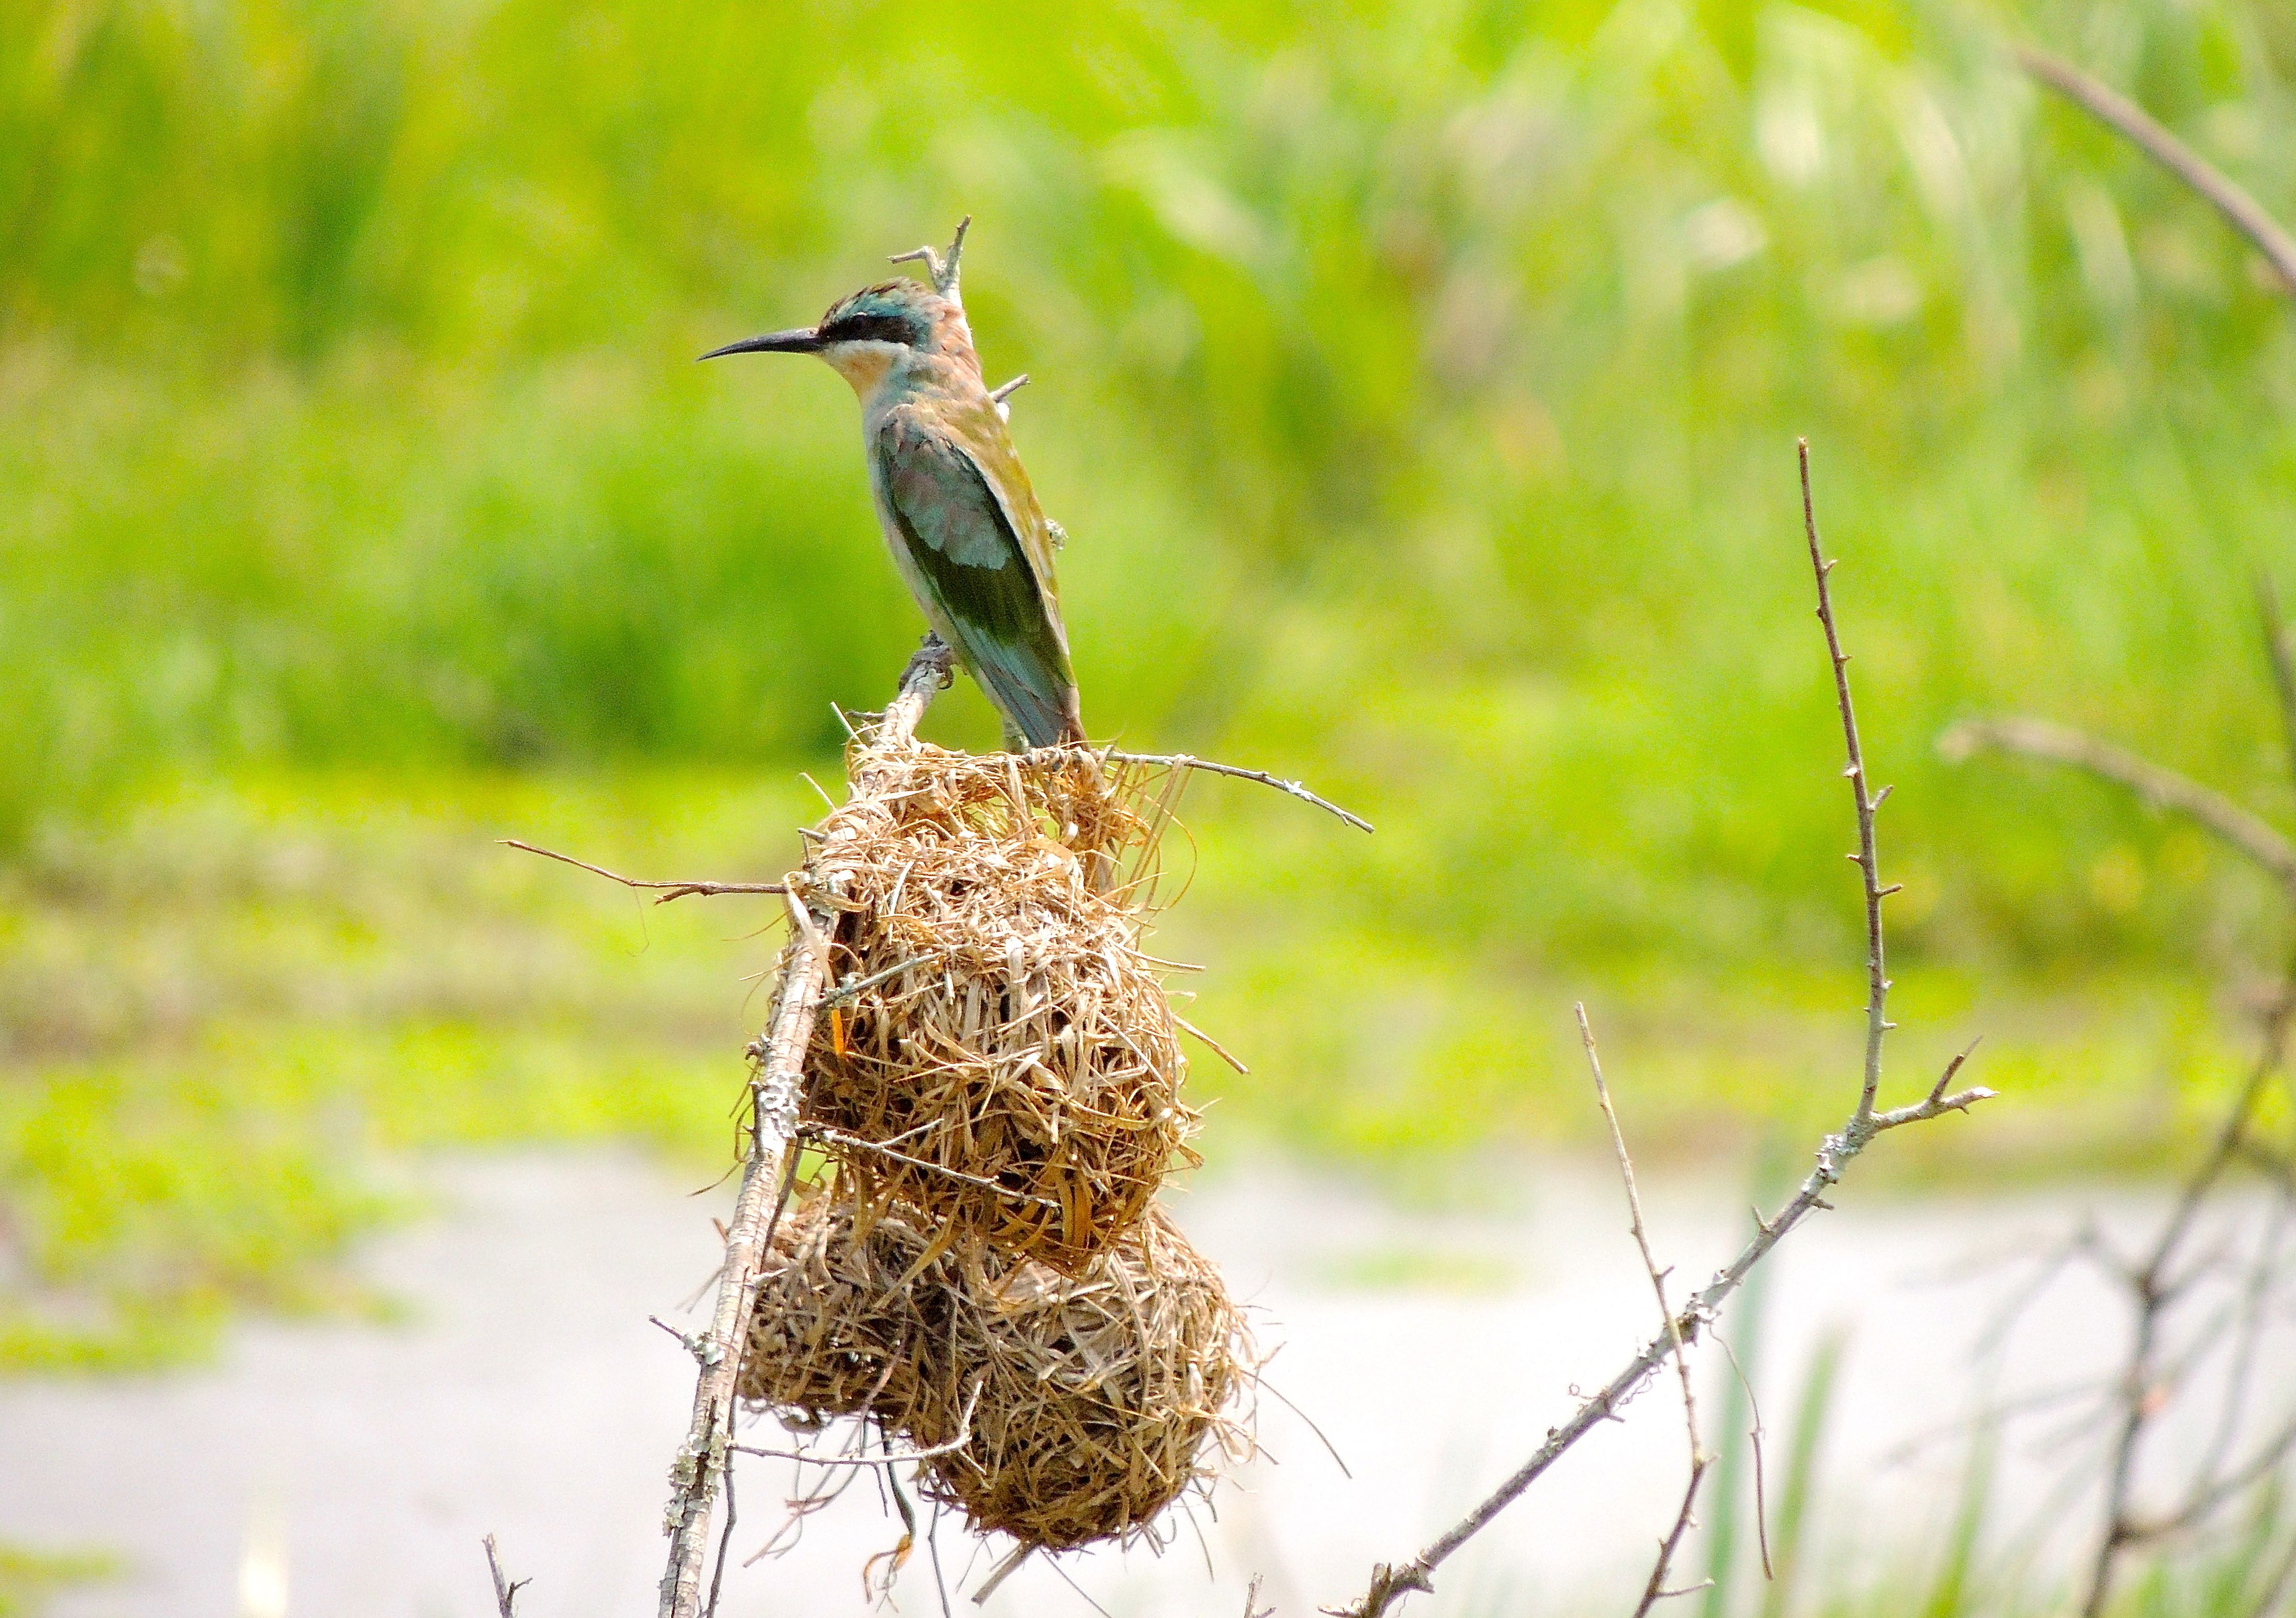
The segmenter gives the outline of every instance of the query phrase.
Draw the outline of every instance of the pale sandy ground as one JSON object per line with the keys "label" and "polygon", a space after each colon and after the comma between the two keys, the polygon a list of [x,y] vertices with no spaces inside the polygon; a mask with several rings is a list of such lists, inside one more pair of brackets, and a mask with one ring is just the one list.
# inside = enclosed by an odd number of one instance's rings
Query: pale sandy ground
{"label": "pale sandy ground", "polygon": [[[149,1380],[0,1384],[0,1541],[115,1547],[130,1572],[61,1599],[57,1618],[482,1618],[491,1611],[478,1539],[497,1533],[516,1573],[533,1577],[524,1618],[652,1614],[666,1462],[686,1421],[692,1365],[645,1315],[672,1315],[714,1267],[716,1194],[698,1198],[632,1156],[540,1154],[442,1161],[429,1169],[447,1211],[376,1244],[370,1273],[414,1310],[403,1327],[258,1325],[237,1333],[219,1366]],[[1067,1573],[1111,1614],[1237,1614],[1252,1571],[1288,1616],[1350,1595],[1371,1559],[1408,1554],[1511,1466],[1570,1407],[1570,1387],[1605,1380],[1653,1318],[1613,1182],[1588,1163],[1508,1169],[1475,1213],[1407,1212],[1331,1178],[1230,1172],[1181,1197],[1182,1218],[1283,1350],[1268,1376],[1318,1421],[1355,1471],[1348,1481],[1295,1417],[1264,1401],[1265,1458],[1242,1470],[1160,1560],[1144,1552],[1070,1560]],[[1824,1532],[1833,1547],[1918,1542],[1948,1514],[1964,1450],[1952,1441],[1903,1456],[1906,1439],[1959,1428],[1986,1398],[2057,1384],[2101,1367],[2121,1343],[2121,1317],[2103,1287],[2073,1277],[2042,1289],[1997,1362],[1973,1346],[2003,1302],[2037,1291],[2030,1255],[2073,1226],[2086,1204],[2070,1194],[1896,1201],[1851,1188],[1780,1254],[1759,1367],[1775,1453],[1811,1345],[1837,1326],[1852,1335],[1825,1459]],[[1679,1488],[1683,1441],[1669,1387],[1657,1387],[1566,1460],[1446,1575],[1429,1613],[1623,1612]],[[790,1555],[727,1576],[726,1615],[864,1614],[860,1565],[896,1539],[866,1483],[810,1524]],[[1653,1235],[1683,1277],[1702,1276],[1744,1233],[1741,1189],[1653,1176]],[[2042,1421],[2009,1446],[1993,1515],[2005,1539],[2024,1518],[2074,1523],[2079,1505],[2048,1497],[2071,1446]],[[789,1466],[759,1460],[742,1477],[736,1559],[764,1543],[779,1517]],[[1029,1567],[989,1603],[990,1614],[1087,1614],[1093,1608],[1054,1572]],[[950,1523],[939,1536],[951,1578],[975,1583],[988,1564]],[[922,1556],[895,1590],[893,1611],[940,1611]],[[2101,1200],[2107,1227],[2131,1228],[2157,1203],[2125,1192]],[[1436,1284],[1368,1288],[1366,1276],[1417,1273]],[[1718,1409],[1720,1361],[1706,1365],[1710,1405]]]}

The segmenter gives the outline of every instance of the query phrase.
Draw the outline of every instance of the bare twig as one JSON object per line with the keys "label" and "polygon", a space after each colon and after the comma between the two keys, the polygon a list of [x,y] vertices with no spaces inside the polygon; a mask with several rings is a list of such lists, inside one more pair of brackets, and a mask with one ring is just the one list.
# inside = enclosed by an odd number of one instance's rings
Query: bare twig
{"label": "bare twig", "polygon": [[2082,1618],[2098,1618],[2109,1602],[2121,1556],[2130,1548],[2192,1525],[2271,1473],[2296,1442],[2296,1426],[2261,1449],[2262,1467],[2251,1478],[2241,1469],[2217,1478],[2196,1479],[2183,1509],[2150,1522],[2135,1507],[2136,1465],[2141,1446],[2173,1386],[2175,1373],[2164,1373],[2160,1364],[2167,1315],[2184,1287],[2171,1280],[2170,1270],[2203,1203],[2240,1153],[2272,1080],[2282,1069],[2291,1021],[2296,1018],[2296,964],[2266,1020],[2261,1051],[2209,1151],[2188,1179],[2144,1261],[2123,1278],[2133,1302],[2132,1340],[2119,1388],[2119,1414],[2106,1472],[2103,1523],[2091,1562]]}
{"label": "bare twig", "polygon": [[575,866],[633,889],[664,890],[653,902],[660,905],[686,896],[709,896],[727,894],[783,894],[788,891],[785,883],[726,883],[705,881],[652,881],[629,878],[571,856],[544,849],[519,839],[498,840],[506,846]]}
{"label": "bare twig", "polygon": [[937,293],[961,305],[960,277],[960,259],[972,218],[968,213],[957,223],[953,239],[944,256],[929,244],[907,251],[889,256],[890,263],[922,262]]}
{"label": "bare twig", "polygon": [[[794,925],[782,958],[779,985],[767,1034],[752,1048],[758,1067],[753,1094],[750,1138],[707,1342],[717,1354],[701,1365],[689,1431],[671,1466],[672,1491],[664,1524],[672,1544],[660,1592],[659,1618],[699,1618],[710,1520],[720,1480],[726,1474],[740,1355],[757,1277],[785,1185],[784,1166],[796,1138],[802,1063],[826,984],[830,964],[823,937],[835,924],[835,876],[829,874],[806,902],[789,899]],[[871,745],[884,749],[906,743],[951,669],[950,653],[937,638],[930,637],[904,671],[897,695],[879,724]],[[880,790],[878,777],[865,758],[857,767],[852,798],[865,801]],[[817,846],[808,857],[810,869],[828,858]]]}
{"label": "bare twig", "polygon": [[2015,53],[2025,70],[2116,130],[2210,203],[2264,256],[2276,272],[2284,291],[2296,296],[2296,241],[2244,189],[2228,178],[2135,103],[2070,64],[2032,47],[2021,45]]}
{"label": "bare twig", "polygon": [[[1680,1344],[1688,1344],[1769,1252],[1814,1209],[1825,1206],[1824,1195],[1876,1137],[1891,1129],[1966,1110],[1995,1094],[1988,1088],[1972,1087],[1949,1094],[1939,1084],[1919,1103],[1887,1111],[1875,1111],[1870,1067],[1855,1109],[1841,1130],[1821,1142],[1813,1168],[1788,1203],[1772,1219],[1758,1222],[1757,1233],[1611,1381],[1581,1402],[1569,1419],[1553,1429],[1531,1457],[1464,1517],[1408,1561],[1375,1565],[1364,1595],[1349,1606],[1324,1609],[1339,1618],[1381,1618],[1406,1593],[1430,1590],[1431,1572],[1480,1532],[1588,1432],[1615,1413]],[[1864,790],[1848,686],[1825,587],[1827,565],[1816,546],[1814,521],[1806,520],[1830,654],[1835,659],[1837,703],[1854,766],[1862,854],[1870,853],[1873,811],[1882,797]],[[1873,859],[1863,860],[1870,926],[1867,1023],[1869,1059],[1888,1027],[1880,1002],[1887,986],[1880,972],[1879,900],[1889,890],[1875,890]],[[1801,450],[1807,506],[1807,445]]]}
{"label": "bare twig", "polygon": [[737,1518],[734,1469],[729,1459],[724,1476],[725,1515],[703,1618],[716,1618],[730,1548],[730,1542]]}
{"label": "bare twig", "polygon": [[[2136,1506],[2139,1456],[2161,1415],[2175,1401],[2199,1359],[2224,1336],[2226,1318],[2215,1312],[2200,1323],[2191,1346],[2179,1352],[2170,1342],[2177,1308],[2224,1259],[2207,1253],[2187,1261],[2185,1248],[2203,1209],[2234,1163],[2253,1158],[2259,1110],[2284,1068],[2292,1021],[2296,1021],[2296,962],[2292,962],[2263,1020],[2259,1055],[2204,1154],[2184,1179],[2169,1211],[2142,1256],[2124,1260],[2095,1240],[2076,1244],[2128,1294],[2131,1339],[2110,1398],[2114,1417],[2104,1467],[2102,1522],[2090,1559],[2081,1612],[2095,1618],[2110,1606],[2121,1559],[2129,1550],[2192,1528],[2275,1474],[2296,1446],[2296,1418],[2279,1428],[2237,1465],[2229,1463],[2230,1437],[2247,1414],[2248,1366],[2264,1322],[2263,1292],[2273,1284],[2276,1249],[2270,1241],[2259,1259],[2233,1332],[2232,1364],[2216,1433],[2174,1508],[2147,1515]],[[1948,732],[1939,747],[1951,758],[1986,747],[2072,766],[2185,815],[2261,866],[2296,900],[2296,845],[2232,799],[2119,747],[2042,720],[2019,718],[1967,723]],[[2267,657],[2292,770],[2296,770],[2296,665],[2269,582],[2259,577],[2257,596]]]}
{"label": "bare twig", "polygon": [[2292,773],[2296,773],[2296,649],[2292,649],[2289,630],[2269,575],[2259,570],[2255,576],[2255,593],[2267,663],[2272,674],[2276,705],[2282,724],[2284,757]]}
{"label": "bare twig", "polygon": [[1695,1501],[1710,1463],[1700,1436],[1693,1378],[1679,1326],[1668,1300],[1664,1272],[1657,1265],[1648,1240],[1631,1159],[1601,1068],[1596,1044],[1584,1005],[1573,1006],[1599,1105],[1608,1127],[1630,1211],[1630,1230],[1652,1288],[1660,1314],[1670,1339],[1671,1354],[1678,1376],[1688,1443],[1689,1468],[1684,1495],[1672,1528],[1663,1540],[1633,1618],[1643,1618],[1661,1597],[1687,1592],[1668,1590],[1665,1581],[1683,1536],[1693,1524]]}
{"label": "bare twig", "polygon": [[1374,829],[1369,822],[1313,793],[1298,781],[1284,779],[1266,772],[1210,761],[1185,754],[1153,755],[1110,749],[1097,752],[1095,756],[1124,763],[1166,767],[1188,771],[1199,771],[1255,782],[1273,788],[1333,815],[1358,829],[1369,834]]}
{"label": "bare twig", "polygon": [[2128,788],[2150,805],[2183,814],[2259,864],[2296,897],[2296,846],[2264,821],[2218,792],[2115,745],[2046,720],[2019,716],[1964,722],[1952,727],[1939,739],[1939,751],[1955,761],[1988,748],[2070,766]]}
{"label": "bare twig", "polygon": [[497,1618],[515,1618],[515,1602],[518,1592],[530,1583],[531,1580],[507,1581],[502,1566],[495,1537],[490,1533],[483,1537],[483,1543],[497,1605]]}
{"label": "bare twig", "polygon": [[1258,1606],[1259,1593],[1263,1581],[1263,1575],[1255,1573],[1250,1581],[1244,1608],[1244,1618],[1274,1618],[1275,1609],[1272,1607],[1262,1609]]}

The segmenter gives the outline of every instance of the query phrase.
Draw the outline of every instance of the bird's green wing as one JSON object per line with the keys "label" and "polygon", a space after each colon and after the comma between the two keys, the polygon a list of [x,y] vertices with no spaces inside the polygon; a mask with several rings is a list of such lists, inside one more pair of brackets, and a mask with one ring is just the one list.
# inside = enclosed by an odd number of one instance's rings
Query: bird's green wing
{"label": "bird's green wing", "polygon": [[1014,531],[1008,507],[965,447],[913,406],[890,411],[871,448],[890,514],[923,587],[929,589],[958,642],[955,649],[1013,726],[1035,747],[1077,738],[1075,684],[1048,566],[1040,571]]}
{"label": "bird's green wing", "polygon": [[1058,624],[1059,612],[1051,531],[1013,445],[1005,422],[985,395],[966,399],[936,404],[933,422],[973,463],[996,497],[1008,527],[1016,538]]}

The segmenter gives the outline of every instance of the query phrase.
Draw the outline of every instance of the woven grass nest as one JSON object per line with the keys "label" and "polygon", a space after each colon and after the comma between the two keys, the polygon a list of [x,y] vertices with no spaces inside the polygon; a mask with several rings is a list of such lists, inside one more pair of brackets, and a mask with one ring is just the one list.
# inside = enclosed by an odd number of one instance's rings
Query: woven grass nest
{"label": "woven grass nest", "polygon": [[[979,1386],[968,1441],[928,1460],[922,1482],[927,1495],[960,1508],[977,1532],[1003,1532],[1020,1543],[1054,1550],[1154,1534],[1156,1518],[1193,1486],[1210,1482],[1210,1451],[1247,1450],[1244,1430],[1225,1412],[1256,1365],[1242,1313],[1228,1300],[1214,1266],[1197,1253],[1159,1207],[1076,1280],[1037,1264],[1023,1264],[982,1284],[978,1271],[952,1321],[955,1380],[967,1398]],[[959,1431],[947,1405],[936,1402],[917,1438],[947,1444]]]}
{"label": "woven grass nest", "polygon": [[1005,1261],[992,1252],[939,1253],[905,1215],[875,1211],[840,1187],[806,1196],[785,1211],[767,1261],[738,1385],[740,1395],[812,1425],[834,1415],[865,1414],[926,1452],[922,1482],[926,1493],[961,1510],[976,1532],[1001,1532],[1029,1547],[1055,1550],[1154,1533],[1156,1518],[1191,1488],[1207,1482],[1214,1450],[1237,1451],[1249,1441],[1227,1409],[1255,1368],[1250,1337],[1217,1272],[1158,1207],[1074,1279],[1031,1260]]}
{"label": "woven grass nest", "polygon": [[897,1211],[857,1210],[852,1199],[817,1187],[802,1194],[783,1209],[760,1269],[735,1395],[745,1401],[770,1407],[794,1425],[812,1429],[839,1417],[870,1416],[889,1433],[931,1424],[928,1345],[948,1341],[950,1314],[958,1296],[952,1268],[913,1220]]}
{"label": "woven grass nest", "polygon": [[1196,1161],[1186,1146],[1198,1118],[1179,1098],[1185,1066],[1160,964],[1140,947],[1152,907],[1157,836],[1169,820],[1168,801],[1148,803],[1145,778],[1071,758],[1030,764],[1006,754],[975,757],[922,744],[867,759],[876,793],[832,814],[822,827],[816,870],[833,879],[840,915],[830,943],[832,985],[807,1055],[803,1121],[868,1198],[903,1203],[964,1246],[1034,1257],[1072,1277],[1142,1218],[1170,1167]]}

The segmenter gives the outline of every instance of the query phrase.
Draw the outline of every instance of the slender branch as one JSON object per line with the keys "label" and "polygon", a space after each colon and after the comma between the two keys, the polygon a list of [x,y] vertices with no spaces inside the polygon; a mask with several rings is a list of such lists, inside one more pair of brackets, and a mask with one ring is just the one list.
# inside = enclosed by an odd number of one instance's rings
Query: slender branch
{"label": "slender branch", "polygon": [[[2132,1341],[2119,1387],[2120,1414],[2106,1473],[2103,1525],[2092,1556],[2082,1618],[2097,1618],[2107,1607],[2122,1552],[2154,1534],[2132,1507],[2137,1453],[2163,1402],[2155,1396],[2162,1379],[2155,1367],[2164,1318],[2182,1287],[2168,1283],[2168,1273],[2204,1202],[2229,1166],[2237,1160],[2272,1080],[2282,1070],[2292,1019],[2296,1019],[2296,964],[2292,966],[2266,1020],[2261,1050],[2208,1153],[2189,1178],[2144,1260],[2123,1278],[2135,1303]],[[2173,1515],[2163,1532],[2189,1525],[2222,1503],[2202,1479],[2183,1510]],[[2225,1499],[2247,1485],[2235,1484]]]}
{"label": "slender branch", "polygon": [[1692,1524],[1694,1504],[1709,1465],[1700,1435],[1692,1375],[1679,1326],[1668,1300],[1664,1272],[1657,1265],[1647,1237],[1632,1161],[1603,1074],[1595,1037],[1583,1002],[1573,1006],[1599,1105],[1608,1127],[1630,1211],[1630,1228],[1670,1339],[1670,1351],[1678,1376],[1689,1450],[1689,1473],[1680,1507],[1670,1532],[1665,1536],[1633,1618],[1643,1618],[1661,1597],[1686,1592],[1667,1590],[1666,1578],[1681,1540]]}
{"label": "slender branch", "polygon": [[[1254,782],[1275,789],[1325,811],[1368,834],[1374,830],[1370,823],[1307,789],[1301,783],[1275,776],[1269,773],[1208,760],[1185,754],[1159,755],[1130,752],[1111,748],[1092,753],[1096,757],[1122,763],[1167,767],[1189,771],[1198,771]],[[1039,750],[1046,752],[1074,752],[1078,750]]]}
{"label": "slender branch", "polygon": [[1693,1594],[1711,1587],[1714,1581],[1710,1577],[1690,1586],[1669,1589],[1662,1581],[1687,1530],[1693,1524],[1693,1508],[1699,1489],[1711,1459],[1701,1453],[1696,1459],[1677,1516],[1669,1534],[1663,1539],[1650,1579],[1635,1611],[1634,1618],[1644,1618],[1659,1601]]}
{"label": "slender branch", "polygon": [[2015,52],[2021,68],[2122,135],[2210,204],[2271,263],[2286,292],[2296,296],[2296,241],[2244,189],[2220,172],[2136,104],[2070,64],[2030,46],[2020,45]]}
{"label": "slender branch", "polygon": [[[702,1355],[688,1433],[674,1458],[665,1528],[672,1544],[660,1592],[659,1618],[700,1618],[709,1524],[720,1481],[728,1471],[735,1387],[755,1283],[779,1208],[798,1129],[802,1064],[831,970],[824,939],[837,920],[834,904],[844,878],[836,867],[837,844],[813,844],[808,860],[809,899],[785,896],[794,924],[783,953],[779,985],[767,1034],[751,1047],[758,1072],[752,1088],[750,1141],[732,1221],[710,1328],[702,1340],[715,1354]],[[905,669],[896,695],[856,765],[849,813],[874,801],[883,786],[869,754],[907,743],[926,708],[950,674],[951,653],[937,638],[930,637]]]}
{"label": "slender branch", "polygon": [[483,1543],[497,1605],[497,1618],[515,1618],[515,1602],[518,1592],[530,1583],[531,1580],[508,1581],[502,1566],[495,1537],[490,1533],[483,1537]]}
{"label": "slender branch", "polygon": [[[1888,1130],[1964,1111],[1995,1095],[1989,1088],[1973,1087],[1948,1094],[1948,1084],[1939,1083],[1918,1103],[1886,1111],[1874,1110],[1869,1080],[1861,1084],[1858,1104],[1841,1130],[1822,1140],[1812,1169],[1790,1201],[1771,1219],[1759,1221],[1755,1236],[1603,1388],[1585,1399],[1521,1466],[1455,1524],[1408,1561],[1375,1565],[1364,1595],[1349,1606],[1324,1609],[1336,1618],[1382,1618],[1405,1593],[1431,1589],[1431,1572],[1491,1523],[1589,1431],[1616,1413],[1680,1344],[1690,1344],[1756,1266],[1814,1209],[1829,1206],[1824,1196],[1873,1140]],[[1872,861],[1866,861],[1868,914],[1876,931],[1869,936],[1868,1054],[1887,1027],[1881,1018],[1878,932],[1880,893],[1872,890]],[[1824,587],[1825,563],[1813,542],[1810,555],[1818,583],[1830,655],[1836,657],[1837,697],[1847,738],[1856,735],[1847,682]],[[1869,797],[1857,780],[1861,842],[1871,834],[1871,815],[1881,796]],[[1964,1060],[1958,1056],[1948,1072],[1948,1082]],[[1807,447],[1802,451],[1807,503]]]}
{"label": "slender branch", "polygon": [[633,889],[665,891],[653,901],[659,905],[688,896],[709,896],[726,894],[783,894],[788,891],[785,883],[652,881],[631,879],[586,861],[518,840],[506,838],[498,841],[506,846],[575,866]]}
{"label": "slender branch", "polygon": [[2269,575],[2259,570],[2254,578],[2257,604],[2267,662],[2271,671],[2287,762],[2292,773],[2296,773],[2296,649],[2292,649],[2289,631]]}
{"label": "slender branch", "polygon": [[1824,558],[1814,512],[1808,446],[1806,438],[1797,443],[1805,532],[1816,588],[1816,614],[1822,626],[1832,669],[1848,759],[1844,773],[1852,789],[1859,847],[1849,858],[1860,866],[1867,935],[1867,1023],[1863,1084],[1857,1118],[1870,1118],[1876,1098],[1882,1069],[1883,1039],[1891,1024],[1886,1020],[1885,1005],[1890,983],[1885,975],[1882,900],[1897,888],[1884,889],[1879,880],[1874,815],[1889,791],[1870,794],[1847,672],[1849,655],[1842,651],[1830,599],[1829,576],[1835,563]]}
{"label": "slender branch", "polygon": [[2133,1543],[2161,1538],[2195,1525],[2209,1514],[2274,1473],[2296,1448],[2296,1416],[2292,1416],[2245,1462],[2210,1481],[2175,1511],[2159,1518],[2133,1520],[2128,1524],[2123,1541]]}
{"label": "slender branch", "polygon": [[733,1534],[737,1518],[734,1470],[729,1459],[724,1477],[725,1515],[703,1618],[716,1618]]}
{"label": "slender branch", "polygon": [[2070,766],[2129,789],[2152,806],[2181,813],[2259,865],[2296,897],[2296,846],[2267,823],[2217,791],[2117,746],[2048,721],[2021,716],[1957,723],[1940,736],[1938,748],[1949,760],[1958,760],[1987,748]]}

